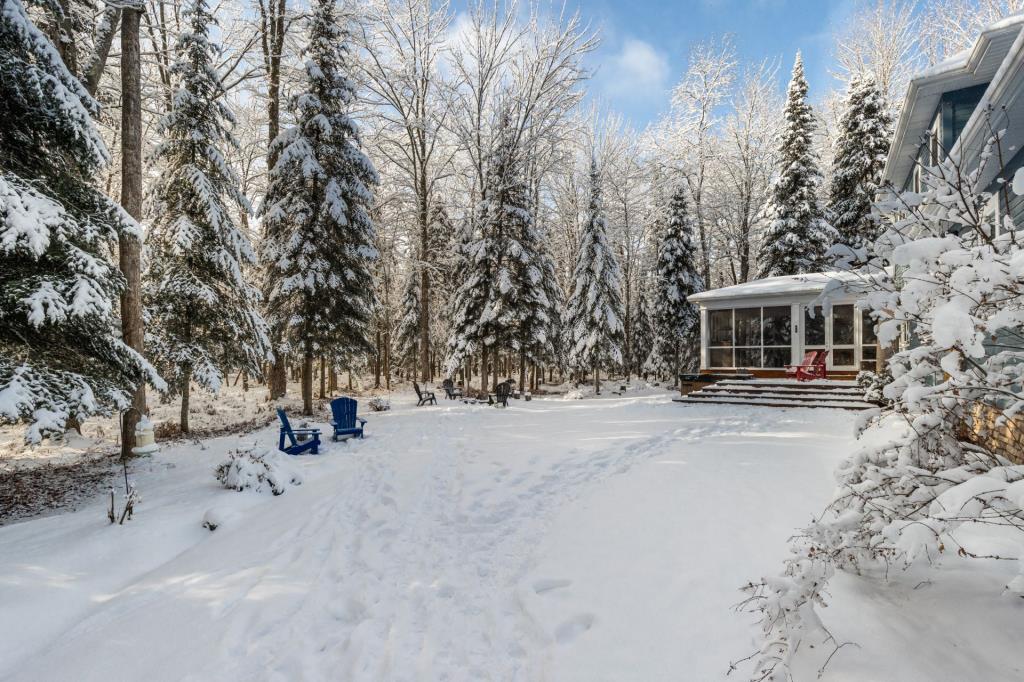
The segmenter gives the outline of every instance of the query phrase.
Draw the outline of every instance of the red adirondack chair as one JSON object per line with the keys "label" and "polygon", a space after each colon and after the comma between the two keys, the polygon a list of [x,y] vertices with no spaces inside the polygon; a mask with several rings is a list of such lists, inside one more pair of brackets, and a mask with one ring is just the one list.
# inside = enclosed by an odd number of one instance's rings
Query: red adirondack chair
{"label": "red adirondack chair", "polygon": [[806,352],[802,362],[797,365],[786,365],[786,370],[787,376],[793,376],[799,381],[808,381],[816,379],[827,379],[827,364],[828,350],[813,350]]}

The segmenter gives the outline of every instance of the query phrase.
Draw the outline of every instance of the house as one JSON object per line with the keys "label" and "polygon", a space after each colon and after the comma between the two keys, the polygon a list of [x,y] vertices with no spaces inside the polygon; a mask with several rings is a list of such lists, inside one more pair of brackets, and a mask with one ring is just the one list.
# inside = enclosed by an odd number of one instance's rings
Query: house
{"label": "house", "polygon": [[[745,370],[762,377],[784,376],[786,364],[799,364],[806,350],[830,350],[828,364],[831,375],[853,377],[861,369],[876,370],[877,345],[872,322],[855,305],[866,285],[864,277],[856,273],[837,271],[833,272],[767,278],[692,295],[688,299],[699,306],[701,330],[701,371],[706,373]],[[831,310],[826,311],[814,303],[829,284],[839,287],[830,293]]]}
{"label": "house", "polygon": [[[1003,20],[982,32],[973,47],[933,67],[911,80],[884,172],[884,180],[896,189],[921,189],[921,166],[933,165],[945,154],[953,154],[969,172],[978,168],[993,129],[1005,130],[1000,152],[986,163],[980,182],[994,195],[988,210],[997,233],[1005,228],[1004,217],[1009,216],[1015,226],[1024,224],[1024,197],[1001,190],[1024,164],[1024,15]],[[700,372],[707,374],[745,370],[762,377],[783,376],[786,364],[799,364],[806,350],[829,350],[828,367],[831,375],[853,377],[859,370],[875,370],[879,354],[872,323],[856,305],[864,286],[864,275],[839,271],[763,279],[712,290],[688,298],[699,307],[701,330]],[[840,285],[829,293],[830,312],[814,305],[828,283]]]}
{"label": "house", "polygon": [[971,172],[980,166],[987,142],[996,130],[1005,131],[996,155],[984,167],[979,184],[994,196],[987,210],[998,233],[1004,229],[1004,217],[1009,216],[1015,225],[1024,224],[1024,199],[1006,190],[1016,171],[1024,165],[1024,15],[1018,15],[992,25],[982,32],[972,47],[928,69],[910,82],[884,171],[883,181],[900,190],[920,190],[922,167],[934,165],[948,153],[959,159],[963,169]]}

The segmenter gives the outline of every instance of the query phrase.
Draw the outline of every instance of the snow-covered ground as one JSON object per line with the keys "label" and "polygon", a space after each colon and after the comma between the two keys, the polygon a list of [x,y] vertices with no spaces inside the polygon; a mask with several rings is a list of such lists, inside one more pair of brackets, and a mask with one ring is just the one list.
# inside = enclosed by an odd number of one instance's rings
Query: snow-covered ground
{"label": "snow-covered ground", "polygon": [[[326,445],[321,456],[294,459],[305,481],[279,496],[224,490],[212,471],[234,447],[274,447],[276,428],[176,445],[132,465],[142,500],[135,519],[120,527],[107,524],[104,499],[63,514],[0,527],[0,680],[308,680],[399,681],[463,680],[642,681],[723,679],[730,663],[757,646],[750,615],[733,612],[745,581],[778,572],[790,533],[822,508],[831,495],[834,463],[853,449],[852,415],[841,411],[674,405],[665,392],[651,390],[596,399],[514,401],[507,410],[449,402],[416,409],[407,394],[396,397],[391,413],[368,413],[367,440]],[[858,578],[838,579],[826,623],[840,641],[856,641],[836,654],[823,678],[837,680],[1020,680],[1012,625],[1021,612],[988,584],[971,589],[953,570],[922,587],[905,575],[887,585]],[[223,522],[214,533],[201,527],[209,510]],[[965,609],[959,601],[977,598],[981,606]],[[809,680],[821,663],[808,658]]]}

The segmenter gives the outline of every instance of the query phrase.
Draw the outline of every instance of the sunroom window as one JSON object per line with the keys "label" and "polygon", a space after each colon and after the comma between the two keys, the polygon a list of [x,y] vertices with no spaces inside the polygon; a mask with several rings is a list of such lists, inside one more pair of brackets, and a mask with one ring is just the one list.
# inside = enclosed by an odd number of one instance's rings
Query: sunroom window
{"label": "sunroom window", "polygon": [[792,337],[790,306],[758,307],[709,311],[709,365],[714,368],[782,368],[789,362]]}

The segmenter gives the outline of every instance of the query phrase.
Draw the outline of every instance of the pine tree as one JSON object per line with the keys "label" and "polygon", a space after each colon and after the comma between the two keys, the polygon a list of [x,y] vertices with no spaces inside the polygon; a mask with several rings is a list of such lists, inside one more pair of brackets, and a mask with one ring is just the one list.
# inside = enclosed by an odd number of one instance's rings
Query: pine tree
{"label": "pine tree", "polygon": [[836,240],[835,230],[826,222],[818,196],[823,181],[813,143],[815,124],[812,108],[806,101],[808,88],[804,73],[802,56],[798,52],[789,86],[784,113],[784,128],[781,135],[778,173],[773,182],[765,214],[768,223],[762,242],[759,255],[761,277],[801,274],[820,270],[826,263],[826,252]]}
{"label": "pine tree", "polygon": [[[485,355],[503,350],[519,350],[524,348],[524,338],[520,335],[526,315],[526,309],[537,295],[540,276],[532,246],[535,235],[528,188],[523,178],[520,152],[511,136],[508,118],[503,116],[498,129],[498,140],[488,159],[484,196],[477,206],[477,232],[466,235],[462,250],[468,276],[456,292],[453,310],[453,329],[449,344],[448,374],[452,374],[466,356],[478,350]],[[486,368],[482,372],[481,388],[487,387]]]}
{"label": "pine tree", "polygon": [[592,161],[590,176],[590,196],[587,222],[583,229],[572,279],[574,286],[567,308],[566,333],[566,353],[569,366],[579,373],[594,370],[595,391],[600,392],[600,369],[622,364],[623,359],[621,346],[623,341],[623,306],[621,298],[621,273],[619,265],[609,243],[600,190],[600,178],[596,161]]}
{"label": "pine tree", "polygon": [[657,302],[655,313],[656,354],[660,364],[660,372],[669,374],[675,383],[682,369],[695,370],[694,360],[699,358],[699,315],[696,306],[688,301],[688,297],[703,290],[703,280],[698,271],[696,248],[693,237],[694,225],[688,210],[684,188],[680,185],[673,194],[669,208],[668,224],[659,246],[657,265]]}
{"label": "pine tree", "polygon": [[638,376],[646,376],[648,369],[648,360],[652,357],[655,340],[655,332],[649,302],[651,283],[649,277],[644,277],[642,282],[637,291],[636,302],[631,311],[631,356],[629,360],[631,371]]}
{"label": "pine tree", "polygon": [[232,218],[239,209],[248,211],[248,202],[240,190],[239,178],[224,156],[223,147],[236,145],[229,128],[235,120],[223,101],[225,93],[214,64],[220,49],[209,41],[209,30],[217,23],[204,0],[192,0],[181,15],[189,27],[181,33],[171,74],[178,84],[169,113],[162,119],[159,129],[165,140],[154,150],[153,161],[162,168],[151,193],[152,227],[147,237],[149,267],[144,276],[144,298],[149,319],[147,346],[174,394],[181,394],[181,431],[187,434],[191,380],[213,392],[218,391],[223,380],[222,370],[238,369],[258,376],[269,351],[266,325],[257,309],[259,294],[246,280],[243,271],[257,262],[249,242]]}
{"label": "pine tree", "polygon": [[420,338],[420,320],[422,312],[420,304],[421,287],[420,286],[421,278],[419,269],[412,263],[407,274],[400,307],[401,315],[395,337],[395,346],[401,364],[411,364],[415,377],[415,365],[419,357],[418,351]]}
{"label": "pine tree", "polygon": [[[480,222],[478,217],[476,221],[467,221],[460,231],[457,261],[457,270],[462,273],[462,280],[451,299],[451,308],[450,312],[451,328],[447,349],[445,372],[451,378],[468,357],[484,348],[482,342],[483,334],[482,316],[489,292],[491,277],[489,256],[486,241],[474,224]],[[487,380],[486,368],[481,369],[481,390],[486,390]],[[479,217],[481,212],[478,206],[477,211]]]}
{"label": "pine tree", "polygon": [[486,217],[483,226],[490,267],[494,274],[493,285],[489,288],[483,316],[491,342],[486,345],[503,349],[522,340],[518,333],[536,281],[540,279],[535,256],[531,249],[534,239],[534,224],[528,189],[523,176],[519,149],[509,133],[510,124],[507,117],[503,117],[500,129],[499,141],[489,160],[487,197],[483,210]]}
{"label": "pine tree", "polygon": [[263,207],[265,236],[261,254],[265,269],[268,320],[303,357],[303,411],[312,414],[312,370],[314,357],[325,356],[347,359],[358,353],[373,351],[368,332],[374,304],[370,262],[377,257],[369,208],[372,201],[371,187],[377,182],[377,174],[369,158],[361,151],[357,125],[348,113],[355,100],[355,84],[345,73],[350,69],[350,35],[336,23],[334,0],[316,0],[312,9],[305,66],[306,89],[291,100],[295,124],[280,135],[271,147],[279,158],[270,173],[270,181]]}
{"label": "pine tree", "polygon": [[126,407],[133,391],[146,380],[162,391],[165,386],[153,368],[114,334],[116,301],[126,282],[111,261],[112,248],[120,233],[142,234],[138,225],[91,184],[110,157],[91,119],[99,107],[65,66],[53,44],[29,18],[21,0],[0,0],[0,114],[5,126],[0,138],[0,422],[27,422],[26,440],[33,442],[64,431],[69,421]]}
{"label": "pine tree", "polygon": [[564,295],[558,282],[557,265],[550,250],[549,239],[546,229],[538,225],[531,235],[531,250],[536,278],[531,280],[525,315],[520,327],[520,338],[522,338],[527,359],[535,363],[556,362],[559,354],[559,341],[564,303]]}
{"label": "pine tree", "polygon": [[854,76],[850,82],[835,147],[829,206],[829,214],[833,227],[837,230],[839,243],[855,248],[861,248],[874,241],[880,234],[879,220],[871,215],[871,208],[880,184],[890,145],[892,121],[888,106],[873,77],[869,74]]}

